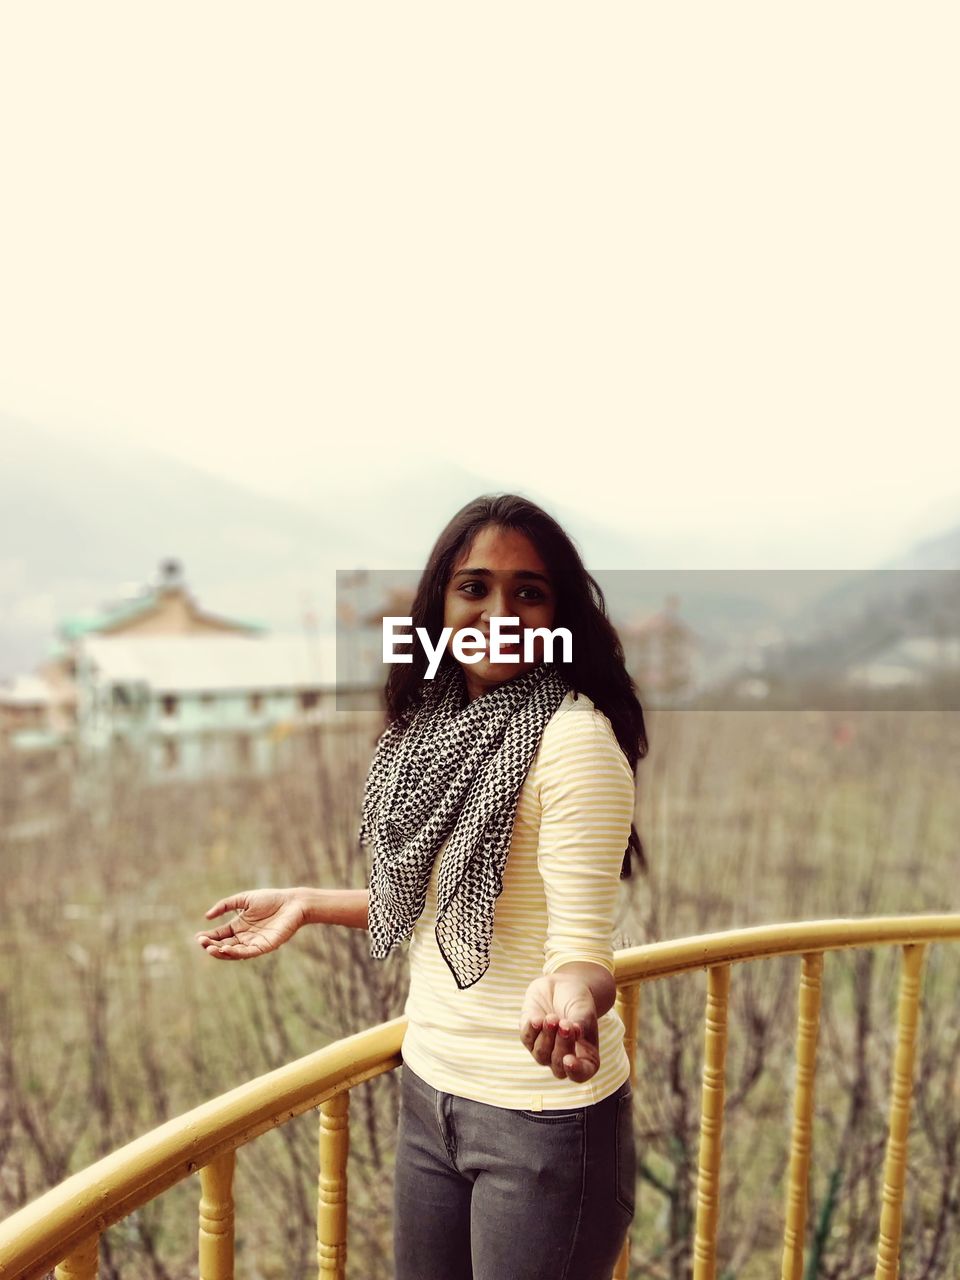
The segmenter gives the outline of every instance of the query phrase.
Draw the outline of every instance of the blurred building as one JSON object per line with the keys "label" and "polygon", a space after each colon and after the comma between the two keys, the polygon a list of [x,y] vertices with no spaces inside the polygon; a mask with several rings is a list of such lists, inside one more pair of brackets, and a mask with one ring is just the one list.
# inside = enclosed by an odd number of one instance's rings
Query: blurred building
{"label": "blurred building", "polygon": [[168,558],[161,562],[155,579],[142,586],[134,584],[100,609],[65,619],[59,626],[57,639],[50,657],[37,671],[50,690],[49,727],[56,732],[69,731],[76,722],[76,658],[78,646],[90,636],[111,637],[258,635],[265,629],[257,623],[221,617],[201,608],[188,591],[181,562]]}
{"label": "blurred building", "polygon": [[338,669],[341,685],[362,687],[374,684],[382,688],[386,680],[387,670],[383,662],[383,621],[385,617],[410,617],[417,584],[408,572],[393,570],[360,570],[338,571],[337,580],[336,630],[338,646]]}
{"label": "blurred building", "polygon": [[50,716],[51,688],[46,680],[36,675],[20,675],[9,684],[0,687],[0,736],[7,737],[16,734],[26,738],[31,734],[43,739],[47,736]]}
{"label": "blurred building", "polygon": [[76,654],[77,713],[76,744],[80,764],[93,764],[98,759],[139,763],[146,780],[190,779],[237,774],[265,774],[280,766],[296,731],[333,722],[336,709],[335,647],[332,638],[221,635],[89,636],[80,641]]}
{"label": "blurred building", "polygon": [[[383,669],[365,671],[354,689],[338,688],[335,641],[306,625],[304,635],[272,636],[256,623],[219,616],[202,608],[188,591],[179,561],[166,560],[153,584],[125,592],[100,610],[66,620],[59,626],[54,651],[33,675],[21,676],[0,690],[0,756],[6,756],[9,776],[78,768],[85,774],[101,765],[123,765],[145,782],[265,773],[281,765],[293,749],[297,733],[327,724],[342,728],[359,715],[368,722],[379,714]],[[342,710],[348,695],[352,714]]]}
{"label": "blurred building", "polygon": [[53,727],[53,694],[48,682],[36,675],[21,675],[0,689],[0,815],[3,821],[25,806],[41,807],[61,805],[69,790],[69,777],[75,760],[72,736],[69,731]]}
{"label": "blurred building", "polygon": [[637,685],[640,695],[664,703],[681,700],[694,694],[702,683],[698,660],[698,642],[694,631],[680,616],[678,596],[671,595],[666,598],[663,608],[650,616],[619,625],[617,629],[623,646],[626,666]]}

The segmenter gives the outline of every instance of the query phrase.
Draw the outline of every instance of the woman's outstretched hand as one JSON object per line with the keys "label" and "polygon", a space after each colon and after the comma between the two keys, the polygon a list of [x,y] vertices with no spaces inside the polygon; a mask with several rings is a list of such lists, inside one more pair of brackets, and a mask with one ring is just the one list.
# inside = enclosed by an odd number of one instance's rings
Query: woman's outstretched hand
{"label": "woman's outstretched hand", "polygon": [[539,1064],[549,1066],[557,1078],[584,1082],[597,1073],[600,1063],[598,1021],[594,996],[587,983],[574,976],[557,973],[537,978],[528,986],[521,1012],[520,1028],[522,1042]]}
{"label": "woman's outstretched hand", "polygon": [[212,920],[232,909],[239,913],[232,921],[218,928],[198,932],[195,936],[198,943],[214,958],[231,960],[253,958],[275,950],[292,937],[305,921],[302,900],[295,889],[262,889],[240,893],[219,901],[206,912],[206,918]]}

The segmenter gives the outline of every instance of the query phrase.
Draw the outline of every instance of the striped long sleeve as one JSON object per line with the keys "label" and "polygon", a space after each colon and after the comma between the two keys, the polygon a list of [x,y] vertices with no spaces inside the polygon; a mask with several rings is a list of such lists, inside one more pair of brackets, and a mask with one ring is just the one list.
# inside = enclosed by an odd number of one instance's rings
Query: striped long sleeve
{"label": "striped long sleeve", "polygon": [[589,1081],[556,1080],[549,1068],[537,1063],[520,1041],[520,1010],[530,982],[570,961],[591,961],[612,969],[612,938],[620,870],[634,808],[634,780],[608,721],[585,695],[568,695],[546,727],[519,796],[501,895],[496,902],[490,966],[478,983],[460,991],[441,954],[435,936],[438,869],[444,852],[438,852],[423,912],[409,940],[410,987],[405,1009],[408,1025],[402,1048],[403,1059],[435,1089],[505,1108],[540,1110],[588,1105],[615,1091],[630,1073],[623,1041],[624,1027],[614,1007],[599,1018],[600,1071]]}
{"label": "striped long sleeve", "polygon": [[613,971],[612,932],[623,857],[629,837],[635,799],[634,778],[606,717],[593,708],[562,716],[544,748],[539,771],[541,813],[537,862],[545,890],[547,917],[544,972],[548,975],[570,961],[590,961]]}

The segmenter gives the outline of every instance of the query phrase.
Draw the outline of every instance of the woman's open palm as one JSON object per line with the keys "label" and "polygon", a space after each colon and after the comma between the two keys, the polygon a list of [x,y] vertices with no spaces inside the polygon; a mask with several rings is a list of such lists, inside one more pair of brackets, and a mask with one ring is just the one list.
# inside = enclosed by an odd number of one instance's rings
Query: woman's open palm
{"label": "woman's open palm", "polygon": [[223,959],[242,959],[253,958],[275,950],[292,937],[304,922],[303,909],[295,893],[289,890],[262,889],[240,893],[219,901],[205,913],[207,919],[214,919],[230,910],[239,912],[234,919],[221,927],[198,932],[195,939],[213,957]]}

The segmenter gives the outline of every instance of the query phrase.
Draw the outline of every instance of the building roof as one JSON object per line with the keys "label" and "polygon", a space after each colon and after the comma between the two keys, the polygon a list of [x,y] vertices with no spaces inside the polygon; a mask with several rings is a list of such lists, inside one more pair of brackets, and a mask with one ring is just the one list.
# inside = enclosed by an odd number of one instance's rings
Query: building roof
{"label": "building roof", "polygon": [[59,625],[60,634],[67,640],[78,639],[87,634],[96,633],[149,612],[155,607],[157,600],[155,593],[151,592],[139,598],[127,601],[95,611],[73,616],[62,620]]}
{"label": "building roof", "polygon": [[141,684],[158,693],[190,693],[334,688],[336,683],[335,637],[203,635],[180,636],[110,637],[90,636],[81,641],[79,660],[82,669],[93,663],[95,677],[102,683],[126,685]]}
{"label": "building roof", "polygon": [[[158,607],[162,596],[159,592],[151,592],[140,597],[108,606],[98,611],[73,616],[60,621],[59,632],[65,641],[78,640],[87,635],[108,633],[123,624],[151,613]],[[263,623],[220,616],[193,605],[193,612],[198,618],[221,625],[254,632],[263,632]]]}
{"label": "building roof", "polygon": [[218,616],[200,608],[187,590],[181,562],[174,559],[161,560],[158,573],[153,582],[141,585],[129,583],[120,588],[120,597],[98,609],[91,610],[62,620],[59,626],[60,637],[67,642],[76,641],[87,635],[99,633],[109,634],[119,629],[123,630],[129,622],[148,615],[158,609],[167,598],[180,597],[197,620],[238,631],[262,632],[266,629],[260,623]]}

